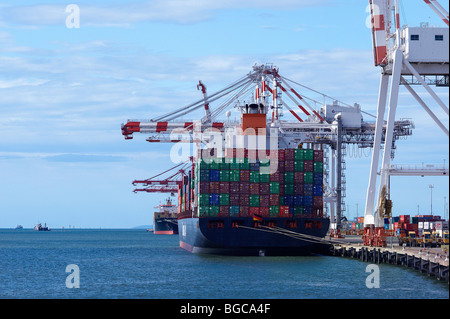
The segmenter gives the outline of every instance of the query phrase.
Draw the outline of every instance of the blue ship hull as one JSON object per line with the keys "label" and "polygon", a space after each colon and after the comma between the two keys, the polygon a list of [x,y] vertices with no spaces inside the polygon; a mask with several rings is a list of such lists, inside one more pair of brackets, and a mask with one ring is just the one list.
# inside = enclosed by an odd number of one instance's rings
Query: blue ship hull
{"label": "blue ship hull", "polygon": [[178,220],[180,247],[194,253],[204,254],[272,256],[308,255],[323,249],[324,245],[308,238],[299,239],[297,234],[308,235],[323,238],[328,232],[330,220],[326,218],[265,218],[261,224],[284,229],[283,233],[273,228],[255,227],[255,223],[252,218],[226,218],[208,217],[206,218],[184,218]]}

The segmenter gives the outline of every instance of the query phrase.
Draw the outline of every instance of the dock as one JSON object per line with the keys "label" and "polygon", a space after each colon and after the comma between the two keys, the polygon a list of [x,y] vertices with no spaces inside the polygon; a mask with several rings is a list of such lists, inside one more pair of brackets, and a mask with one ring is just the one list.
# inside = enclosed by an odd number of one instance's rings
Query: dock
{"label": "dock", "polygon": [[435,277],[438,281],[445,281],[449,284],[449,256],[448,251],[444,253],[441,247],[434,248],[412,247],[399,246],[395,237],[391,243],[389,238],[387,242],[387,247],[376,247],[364,246],[359,236],[349,236],[341,239],[339,239],[339,244],[333,243],[330,248],[332,256],[338,256],[356,259],[367,262],[371,262],[377,264],[384,263],[408,267],[419,271],[431,277]]}

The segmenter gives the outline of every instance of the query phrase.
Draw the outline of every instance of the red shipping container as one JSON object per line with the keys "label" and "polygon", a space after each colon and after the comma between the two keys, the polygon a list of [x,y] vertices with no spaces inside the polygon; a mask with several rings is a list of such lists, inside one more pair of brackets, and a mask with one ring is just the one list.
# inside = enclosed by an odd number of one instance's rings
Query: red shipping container
{"label": "red shipping container", "polygon": [[314,170],[314,161],[310,160],[305,160],[304,163],[304,171],[307,172],[313,172]]}
{"label": "red shipping container", "polygon": [[295,153],[295,149],[285,149],[285,160],[288,161],[293,161],[294,159]]}
{"label": "red shipping container", "polygon": [[285,171],[285,166],[284,161],[279,161],[278,163],[278,167],[277,171],[281,173],[284,173]]}
{"label": "red shipping container", "polygon": [[410,223],[410,215],[400,215],[399,217],[399,221],[402,223]]}
{"label": "red shipping container", "polygon": [[248,156],[248,150],[243,148],[236,148],[235,151],[236,156],[234,157],[239,158],[247,158]]}
{"label": "red shipping container", "polygon": [[314,196],[313,199],[313,208],[323,208],[323,196]]}
{"label": "red shipping container", "polygon": [[240,194],[240,204],[238,205],[249,206],[250,204],[250,195],[248,194]]}
{"label": "red shipping container", "polygon": [[260,207],[269,207],[270,205],[270,195],[260,195]]}
{"label": "red shipping container", "polygon": [[210,193],[220,193],[220,182],[211,182],[209,183],[210,185]]}
{"label": "red shipping container", "polygon": [[229,182],[229,190],[230,194],[239,194],[240,190],[240,183],[238,182]]}
{"label": "red shipping container", "polygon": [[220,206],[219,211],[219,217],[229,217],[229,206]]}
{"label": "red shipping container", "polygon": [[269,213],[270,211],[269,207],[259,207],[259,212],[262,217],[269,217]]}
{"label": "red shipping container", "polygon": [[259,212],[259,207],[250,207],[249,210],[250,217],[256,216],[255,215],[255,214],[257,215],[261,214]]}
{"label": "red shipping container", "polygon": [[249,217],[249,206],[240,206],[239,209],[239,217]]}
{"label": "red shipping container", "polygon": [[239,185],[239,193],[242,194],[249,194],[250,192],[250,183],[248,182],[240,182]]}
{"label": "red shipping container", "polygon": [[260,186],[259,183],[250,183],[250,189],[249,193],[252,195],[259,195],[260,190]]}
{"label": "red shipping container", "polygon": [[247,182],[249,182],[250,178],[250,170],[240,170],[240,181]]}
{"label": "red shipping container", "polygon": [[269,197],[269,202],[270,206],[275,206],[279,205],[280,199],[279,194],[270,194]]}
{"label": "red shipping container", "polygon": [[240,204],[240,195],[238,194],[230,194],[229,201],[230,205],[233,206],[239,206]]}
{"label": "red shipping container", "polygon": [[294,173],[294,179],[295,183],[298,183],[303,184],[304,180],[304,176],[303,172],[297,172],[299,171],[295,172]]}
{"label": "red shipping container", "polygon": [[278,150],[278,161],[284,162],[285,158],[285,153],[283,149],[279,149],[281,150]]}
{"label": "red shipping container", "polygon": [[280,217],[288,217],[290,216],[289,211],[289,206],[280,206],[279,211]]}
{"label": "red shipping container", "polygon": [[272,174],[270,174],[269,178],[270,182],[279,182],[280,178],[280,174],[278,170],[277,172],[276,172]]}
{"label": "red shipping container", "polygon": [[200,183],[199,181],[198,193],[202,194],[206,194],[210,193],[210,187],[209,182],[201,181]]}
{"label": "red shipping container", "polygon": [[323,160],[323,150],[314,150],[313,153],[313,160],[316,162],[322,162]]}
{"label": "red shipping container", "polygon": [[304,193],[304,184],[300,183],[296,183],[298,182],[294,183],[294,195],[303,195]]}
{"label": "red shipping container", "polygon": [[284,163],[285,172],[293,172],[294,170],[294,161],[292,160],[286,160]]}
{"label": "red shipping container", "polygon": [[260,183],[259,186],[259,192],[261,195],[265,195],[270,194],[270,184],[268,183]]}
{"label": "red shipping container", "polygon": [[230,193],[230,183],[228,182],[220,182],[219,186],[220,192],[218,192],[223,194],[223,193],[227,194]]}

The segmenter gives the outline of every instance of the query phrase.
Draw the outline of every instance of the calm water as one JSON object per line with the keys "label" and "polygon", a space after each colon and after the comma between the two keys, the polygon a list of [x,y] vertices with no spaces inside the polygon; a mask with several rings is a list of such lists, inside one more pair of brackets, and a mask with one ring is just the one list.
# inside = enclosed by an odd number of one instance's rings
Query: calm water
{"label": "calm water", "polygon": [[[366,288],[366,279],[370,273],[365,271],[368,263],[344,258],[319,256],[309,257],[235,257],[194,255],[178,247],[178,235],[156,235],[140,230],[55,230],[48,232],[37,232],[30,230],[0,230],[0,298],[183,298],[216,298],[220,299],[241,298],[261,299],[324,298],[372,298],[395,299],[399,298],[438,299],[449,299],[448,285],[413,270],[391,265],[379,265],[380,275],[380,288]],[[76,264],[80,271],[80,288],[66,288],[66,266],[70,264]]]}

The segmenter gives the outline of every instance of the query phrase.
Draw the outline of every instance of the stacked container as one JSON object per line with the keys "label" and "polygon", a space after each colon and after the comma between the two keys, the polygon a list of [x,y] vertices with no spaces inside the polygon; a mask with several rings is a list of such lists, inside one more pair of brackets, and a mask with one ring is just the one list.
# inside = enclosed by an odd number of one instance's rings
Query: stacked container
{"label": "stacked container", "polygon": [[323,151],[310,149],[286,149],[278,150],[276,154],[278,158],[276,162],[272,152],[271,159],[273,163],[278,163],[277,170],[274,174],[263,174],[261,168],[270,165],[270,161],[256,159],[253,153],[250,159],[249,152],[244,149],[226,149],[224,158],[202,158],[201,153],[206,154],[204,149],[199,155],[195,167],[193,200],[194,216],[203,217],[251,217],[257,215],[264,217],[323,217]]}

